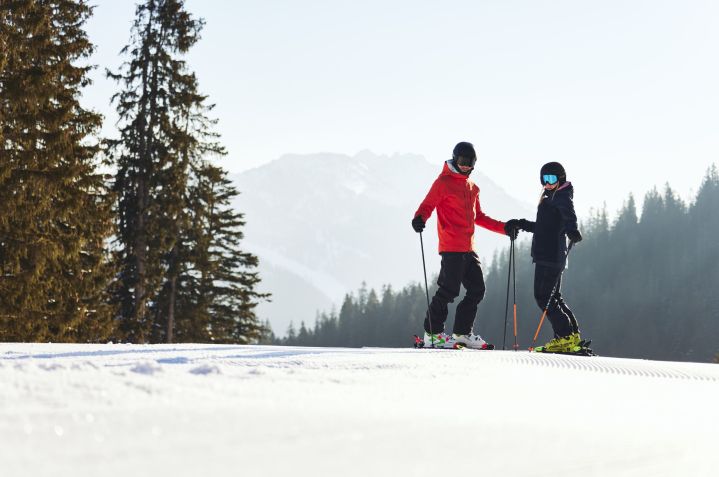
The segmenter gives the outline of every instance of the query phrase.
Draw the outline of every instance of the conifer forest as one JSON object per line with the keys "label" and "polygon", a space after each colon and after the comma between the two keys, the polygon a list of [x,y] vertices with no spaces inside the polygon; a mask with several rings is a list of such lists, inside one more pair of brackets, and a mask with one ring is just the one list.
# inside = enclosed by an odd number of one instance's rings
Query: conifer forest
{"label": "conifer forest", "polygon": [[[611,223],[606,210],[601,210],[579,225],[586,238],[572,250],[561,291],[579,321],[582,336],[591,339],[596,349],[609,356],[706,362],[719,359],[719,266],[719,248],[717,242],[719,229],[719,173],[714,165],[707,172],[693,201],[687,205],[668,185],[662,190],[652,190],[645,196],[641,212],[637,211],[635,199],[630,196]],[[347,295],[340,309],[320,313],[315,323],[301,323],[291,326],[286,337],[275,341],[284,343],[323,346],[411,346],[413,334],[420,334],[427,307],[426,290],[418,267],[418,281],[399,290],[386,287],[378,291],[364,288]],[[513,349],[513,288],[509,294],[509,304],[507,308],[508,249],[495,257],[490,266],[484,268],[487,292],[479,307],[475,330],[500,349]],[[520,349],[527,349],[532,343],[542,312],[533,297],[533,267],[529,248],[531,236],[520,234],[516,251],[518,342]],[[536,342],[540,344],[551,338],[551,328],[546,320]],[[446,331],[452,330],[454,308],[451,304]],[[436,277],[430,278],[429,297],[436,291]]]}
{"label": "conifer forest", "polygon": [[100,65],[117,84],[111,100],[120,118],[114,137],[99,137],[103,117],[81,105],[81,91],[90,85],[88,60],[94,49],[84,27],[94,8],[85,0],[2,0],[0,27],[0,195],[0,341],[115,342],[151,343],[170,342],[248,343],[257,341],[264,331],[255,314],[255,305],[267,296],[256,291],[258,258],[242,247],[244,216],[229,206],[237,193],[221,164],[226,152],[214,130],[213,105],[202,92],[195,74],[182,57],[199,41],[204,22],[190,15],[181,0],[148,0],[137,4],[134,22],[117,65]]}

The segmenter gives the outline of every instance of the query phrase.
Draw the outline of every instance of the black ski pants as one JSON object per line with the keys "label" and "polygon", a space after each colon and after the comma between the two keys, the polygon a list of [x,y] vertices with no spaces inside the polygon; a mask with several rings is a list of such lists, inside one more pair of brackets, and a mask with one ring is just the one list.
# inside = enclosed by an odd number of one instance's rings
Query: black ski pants
{"label": "black ski pants", "polygon": [[448,315],[448,306],[460,293],[460,288],[463,284],[467,291],[461,302],[457,306],[453,332],[459,334],[470,334],[475,320],[478,305],[485,295],[485,283],[479,259],[475,252],[442,252],[441,267],[438,282],[439,287],[431,302],[428,315],[425,319],[424,325],[425,331],[437,334],[443,331]]}
{"label": "black ski pants", "polygon": [[[561,288],[561,274],[563,270],[563,266],[556,266],[535,264],[534,291],[535,299],[539,307],[543,310],[549,304],[547,315],[553,329],[555,337],[564,337],[579,331],[578,324],[572,312],[563,300],[560,290]],[[551,294],[554,288],[554,295]]]}

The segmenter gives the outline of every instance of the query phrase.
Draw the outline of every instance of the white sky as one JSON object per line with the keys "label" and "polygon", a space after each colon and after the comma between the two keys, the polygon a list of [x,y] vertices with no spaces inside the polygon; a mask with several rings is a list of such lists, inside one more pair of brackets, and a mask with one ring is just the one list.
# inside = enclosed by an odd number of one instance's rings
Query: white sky
{"label": "white sky", "polygon": [[[632,191],[641,199],[647,189],[669,181],[685,199],[696,190],[707,167],[719,158],[719,3],[711,0],[583,1],[575,0],[403,1],[273,1],[187,0],[188,10],[207,21],[202,40],[187,58],[199,77],[201,89],[217,105],[218,129],[230,154],[224,165],[234,173],[261,165],[287,153],[335,152],[353,154],[366,148],[378,153],[420,153],[439,165],[459,140],[474,141],[480,155],[479,168],[516,197],[533,204],[539,191],[538,169],[545,161],[562,161],[574,183],[579,214],[605,202],[613,213]],[[114,111],[108,101],[116,86],[103,78],[104,67],[118,68],[118,52],[128,40],[135,2],[120,0],[95,0],[95,15],[88,24],[89,37],[97,46],[95,83],[86,92],[87,104],[103,113],[109,121],[104,133],[113,134]]]}

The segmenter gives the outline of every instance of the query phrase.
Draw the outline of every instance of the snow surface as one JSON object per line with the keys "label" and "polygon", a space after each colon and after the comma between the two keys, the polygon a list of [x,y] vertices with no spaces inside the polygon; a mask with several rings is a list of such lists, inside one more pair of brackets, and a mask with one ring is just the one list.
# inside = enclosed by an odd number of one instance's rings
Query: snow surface
{"label": "snow surface", "polygon": [[0,476],[29,476],[399,476],[462,474],[477,476],[719,476],[718,436],[719,420],[719,369],[718,365],[531,354],[526,352],[319,348],[212,345],[116,345],[0,344]]}

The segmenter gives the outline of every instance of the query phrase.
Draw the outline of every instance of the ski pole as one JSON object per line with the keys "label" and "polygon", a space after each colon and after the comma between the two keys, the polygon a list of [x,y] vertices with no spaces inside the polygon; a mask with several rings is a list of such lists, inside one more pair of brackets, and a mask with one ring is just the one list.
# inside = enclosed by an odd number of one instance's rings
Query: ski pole
{"label": "ski pole", "polygon": [[517,331],[517,312],[516,289],[516,263],[515,244],[515,240],[512,240],[511,244],[512,254],[512,265],[513,288],[513,303],[514,325],[514,345],[513,347],[516,352],[518,350]]}
{"label": "ski pole", "polygon": [[419,232],[420,238],[424,276],[425,288],[426,292],[427,304],[427,319],[429,323],[431,342],[431,347],[434,348],[434,337],[432,329],[431,316],[430,302],[429,298],[426,268],[424,250],[423,243],[422,232]]}
{"label": "ski pole", "polygon": [[[533,349],[544,320],[548,312],[551,301],[554,297],[556,290],[558,284],[561,278],[563,271],[562,270],[556,280],[553,287],[548,301],[544,309],[538,326],[533,339],[532,346],[529,350]],[[568,260],[569,254],[575,242],[570,242],[565,260]]]}
{"label": "ski pole", "polygon": [[508,313],[509,296],[510,286],[510,280],[512,272],[512,265],[514,257],[514,239],[510,238],[510,249],[508,261],[507,289],[505,307],[505,314],[503,340],[503,344],[502,349],[505,350],[506,348],[506,333]]}

